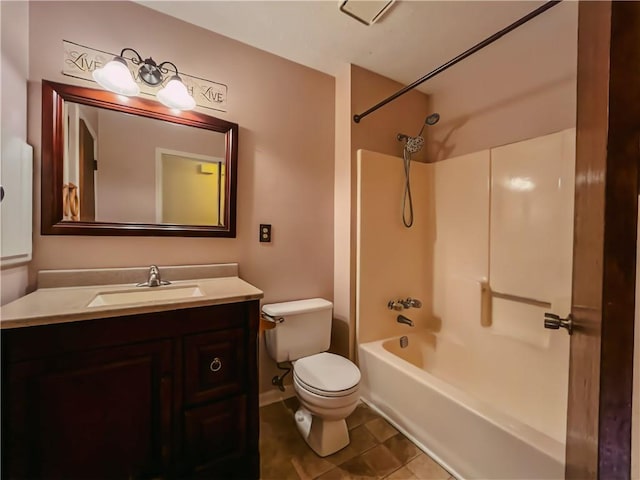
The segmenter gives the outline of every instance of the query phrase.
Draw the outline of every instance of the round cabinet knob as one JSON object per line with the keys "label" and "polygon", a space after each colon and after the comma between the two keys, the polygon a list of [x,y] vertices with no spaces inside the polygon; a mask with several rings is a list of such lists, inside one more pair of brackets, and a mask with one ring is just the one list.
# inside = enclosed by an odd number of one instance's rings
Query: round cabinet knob
{"label": "round cabinet knob", "polygon": [[210,365],[210,369],[212,372],[216,372],[220,370],[222,368],[222,364],[221,360],[217,357],[215,358],[214,358]]}

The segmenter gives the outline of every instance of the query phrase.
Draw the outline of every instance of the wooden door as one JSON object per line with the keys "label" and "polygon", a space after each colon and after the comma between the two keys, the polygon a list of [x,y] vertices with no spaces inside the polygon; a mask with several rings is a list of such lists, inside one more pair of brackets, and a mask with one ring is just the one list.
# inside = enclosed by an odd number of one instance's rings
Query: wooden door
{"label": "wooden door", "polygon": [[580,2],[578,38],[578,96],[572,316],[574,320],[574,332],[571,341],[566,461],[566,479],[630,479],[635,277],[638,205],[638,166],[640,154],[640,2]]}
{"label": "wooden door", "polygon": [[168,340],[58,355],[14,364],[10,366],[9,385],[7,445],[8,478],[77,479],[98,478],[151,478],[162,474],[166,469],[170,451],[171,367],[172,342]]}
{"label": "wooden door", "polygon": [[86,125],[84,120],[80,119],[79,124],[79,160],[80,182],[80,221],[95,221],[95,185],[94,174],[96,162],[94,152],[94,139]]}

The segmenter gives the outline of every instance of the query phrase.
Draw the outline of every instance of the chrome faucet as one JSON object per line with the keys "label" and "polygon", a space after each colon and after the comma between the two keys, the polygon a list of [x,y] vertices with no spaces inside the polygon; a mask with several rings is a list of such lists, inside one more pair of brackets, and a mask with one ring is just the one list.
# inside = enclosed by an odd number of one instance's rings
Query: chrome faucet
{"label": "chrome faucet", "polygon": [[405,324],[411,327],[415,326],[414,325],[414,322],[410,319],[402,315],[398,315],[397,318],[397,322],[400,323]]}
{"label": "chrome faucet", "polygon": [[422,304],[423,303],[419,300],[417,299],[413,299],[409,297],[405,300],[399,300],[398,302],[402,304],[404,308],[421,308]]}
{"label": "chrome faucet", "polygon": [[390,300],[387,305],[388,309],[392,310],[401,311],[405,308],[401,301],[400,300],[396,301]]}
{"label": "chrome faucet", "polygon": [[151,265],[149,271],[149,277],[147,281],[136,285],[138,287],[142,287],[146,286],[151,287],[155,287],[163,285],[168,285],[172,283],[161,279],[159,268],[155,265]]}
{"label": "chrome faucet", "polygon": [[404,300],[400,299],[396,301],[388,301],[387,307],[391,310],[402,311],[403,309],[414,308],[421,308],[423,303],[419,300],[408,297],[408,298]]}

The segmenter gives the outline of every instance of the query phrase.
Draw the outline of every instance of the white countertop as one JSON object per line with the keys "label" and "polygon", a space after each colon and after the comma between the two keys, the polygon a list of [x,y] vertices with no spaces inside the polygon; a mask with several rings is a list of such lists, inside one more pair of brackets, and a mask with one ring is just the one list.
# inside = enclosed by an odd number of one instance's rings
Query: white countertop
{"label": "white countertop", "polygon": [[[263,292],[235,275],[226,277],[179,280],[167,286],[153,287],[153,290],[177,288],[191,286],[196,286],[201,290],[202,296],[175,299],[147,301],[117,305],[88,306],[97,295],[112,292],[131,291],[137,288],[132,284],[119,284],[41,288],[0,308],[0,329],[6,329],[62,323],[163,311],[246,301],[263,298]],[[140,289],[149,289],[152,287],[136,287]]]}

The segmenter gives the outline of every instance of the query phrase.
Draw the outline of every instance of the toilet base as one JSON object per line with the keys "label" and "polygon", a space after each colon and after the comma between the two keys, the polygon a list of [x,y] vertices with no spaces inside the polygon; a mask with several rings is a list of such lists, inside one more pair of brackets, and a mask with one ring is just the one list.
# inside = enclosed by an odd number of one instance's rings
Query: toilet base
{"label": "toilet base", "polygon": [[295,414],[295,418],[298,429],[308,445],[321,457],[325,457],[334,453],[347,446],[350,442],[347,425],[345,420],[324,420],[320,417],[314,416],[305,407],[300,407]]}

